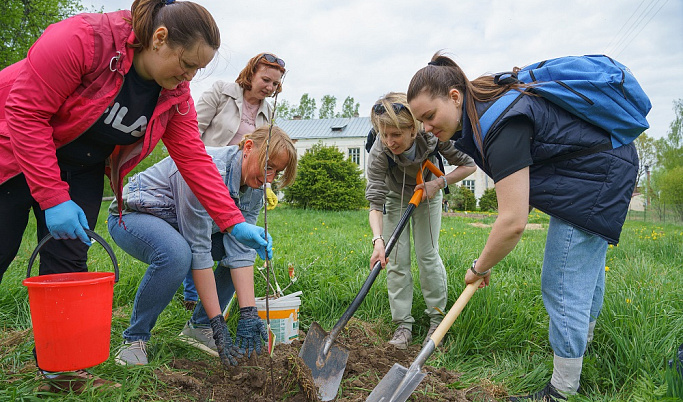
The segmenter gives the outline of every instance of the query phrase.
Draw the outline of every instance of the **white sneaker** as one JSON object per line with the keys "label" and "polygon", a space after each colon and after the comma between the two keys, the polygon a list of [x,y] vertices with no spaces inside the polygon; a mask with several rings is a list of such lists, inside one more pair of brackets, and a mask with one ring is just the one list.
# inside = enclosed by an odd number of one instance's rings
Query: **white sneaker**
{"label": "white sneaker", "polygon": [[195,327],[188,321],[178,337],[179,340],[195,347],[207,353],[217,357],[219,356],[213,336],[213,330],[209,327]]}
{"label": "white sneaker", "polygon": [[148,359],[146,349],[146,341],[141,340],[131,342],[125,341],[115,358],[115,362],[120,365],[148,365]]}

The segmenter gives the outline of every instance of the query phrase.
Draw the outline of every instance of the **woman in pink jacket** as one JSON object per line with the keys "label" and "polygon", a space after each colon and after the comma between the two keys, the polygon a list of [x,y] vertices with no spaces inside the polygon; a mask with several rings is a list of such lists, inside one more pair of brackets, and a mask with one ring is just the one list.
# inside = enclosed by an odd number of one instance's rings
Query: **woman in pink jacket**
{"label": "woman in pink jacket", "polygon": [[[135,0],[130,10],[99,14],[81,14],[50,26],[29,50],[27,58],[0,71],[0,228],[0,279],[18,251],[31,208],[36,215],[38,239],[48,234],[62,241],[50,241],[41,251],[40,274],[86,271],[87,250],[90,240],[83,229],[95,227],[100,208],[105,172],[120,204],[123,178],[162,140],[191,189],[222,231],[229,231],[241,242],[262,252],[272,253],[270,239],[266,240],[263,229],[245,222],[201,140],[188,82],[211,61],[220,45],[220,33],[214,20],[206,9],[190,1],[158,0]],[[68,383],[71,390],[83,384],[78,377]]]}

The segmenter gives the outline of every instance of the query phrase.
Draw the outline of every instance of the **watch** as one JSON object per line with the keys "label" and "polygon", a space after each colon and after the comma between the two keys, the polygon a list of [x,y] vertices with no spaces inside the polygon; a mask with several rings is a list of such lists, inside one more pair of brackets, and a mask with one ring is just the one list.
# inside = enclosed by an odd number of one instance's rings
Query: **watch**
{"label": "watch", "polygon": [[376,241],[380,239],[384,242],[384,239],[382,235],[379,235],[372,238],[372,245],[374,246]]}
{"label": "watch", "polygon": [[470,270],[472,273],[479,277],[483,277],[487,276],[490,272],[491,270],[490,268],[487,270],[483,272],[478,272],[475,268],[476,263],[478,260],[479,259],[475,259],[472,263]]}

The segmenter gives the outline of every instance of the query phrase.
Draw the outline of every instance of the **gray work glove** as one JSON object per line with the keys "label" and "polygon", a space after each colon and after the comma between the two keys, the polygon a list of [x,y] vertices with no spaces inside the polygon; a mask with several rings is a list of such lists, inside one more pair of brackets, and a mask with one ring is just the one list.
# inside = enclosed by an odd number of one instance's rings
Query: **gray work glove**
{"label": "gray work glove", "polygon": [[224,318],[222,315],[218,315],[209,320],[213,331],[213,335],[219,356],[223,365],[227,367],[234,366],[238,364],[236,359],[237,355]]}
{"label": "gray work glove", "polygon": [[238,348],[238,352],[242,355],[246,354],[249,358],[254,349],[258,355],[261,353],[262,342],[267,342],[268,336],[266,328],[262,320],[258,317],[257,308],[253,306],[240,308],[240,318],[237,325],[236,338],[235,346]]}

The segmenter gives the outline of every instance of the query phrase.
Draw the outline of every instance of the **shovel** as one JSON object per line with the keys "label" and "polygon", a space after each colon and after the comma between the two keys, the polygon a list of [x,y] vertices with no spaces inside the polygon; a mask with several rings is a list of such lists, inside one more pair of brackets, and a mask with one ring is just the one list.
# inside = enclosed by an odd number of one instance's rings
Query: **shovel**
{"label": "shovel", "polygon": [[[318,389],[318,397],[323,401],[329,401],[335,399],[347,363],[349,352],[348,348],[342,345],[334,345],[334,341],[358,308],[366,296],[382,268],[381,262],[377,261],[359,292],[328,335],[316,321],[312,323],[307,334],[299,355],[305,363],[311,370],[314,383]],[[385,247],[385,255],[389,255],[397,242],[400,235],[407,224],[412,213],[422,200],[423,190],[419,189],[413,195],[409,204],[387,243]],[[443,176],[442,172],[427,159],[422,167],[426,167],[437,176]],[[422,172],[417,177],[417,183],[423,183]]]}
{"label": "shovel", "polygon": [[429,358],[448,330],[452,325],[479,286],[483,279],[481,278],[474,283],[467,285],[448,313],[431,336],[429,341],[422,349],[415,360],[408,369],[396,363],[373,390],[365,402],[405,402],[426,375],[421,369],[426,360]]}

